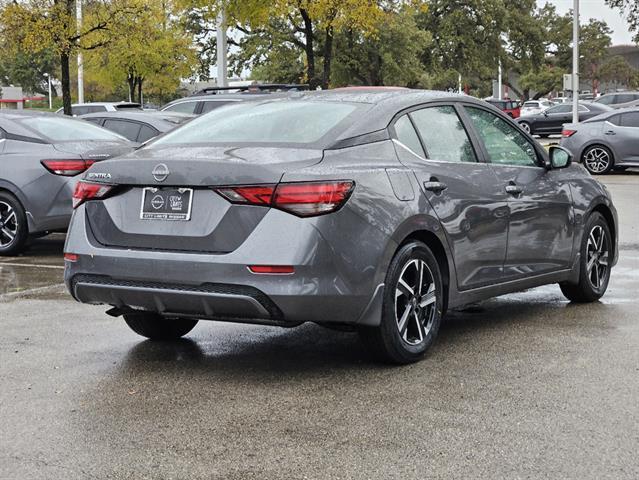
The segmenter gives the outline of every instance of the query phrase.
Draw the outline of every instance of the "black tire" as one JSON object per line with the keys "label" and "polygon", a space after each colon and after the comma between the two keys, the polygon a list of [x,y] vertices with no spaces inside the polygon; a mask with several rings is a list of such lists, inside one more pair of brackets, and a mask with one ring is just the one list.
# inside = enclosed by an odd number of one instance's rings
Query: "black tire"
{"label": "black tire", "polygon": [[581,158],[581,162],[591,175],[600,175],[608,173],[613,168],[615,163],[613,153],[606,147],[602,145],[591,145],[584,150]]}
{"label": "black tire", "polygon": [[15,255],[22,252],[28,239],[28,228],[26,215],[21,203],[11,194],[4,191],[0,191],[0,256],[8,256]]}
{"label": "black tire", "polygon": [[532,136],[534,132],[533,133],[531,125],[528,122],[524,121],[520,121],[519,124],[520,128],[531,135]]}
{"label": "black tire", "polygon": [[165,318],[158,314],[150,312],[141,312],[122,315],[125,321],[130,328],[136,333],[147,338],[154,340],[174,340],[180,338],[190,332],[198,322],[198,320],[179,318]]}
{"label": "black tire", "polygon": [[[361,338],[370,350],[382,361],[398,364],[406,364],[420,360],[433,343],[437,335],[441,322],[444,302],[442,278],[438,263],[430,249],[424,243],[413,241],[401,247],[391,262],[386,276],[381,321],[379,327],[362,327],[359,331]],[[422,282],[418,282],[419,268],[423,268]],[[409,284],[409,289],[400,284],[400,277],[404,280],[404,284]],[[416,282],[411,288],[409,278],[414,278]],[[407,320],[401,322],[408,311]],[[421,285],[420,292],[416,292],[418,285]],[[403,333],[400,333],[400,325],[403,325]],[[401,316],[396,311],[404,312]]]}
{"label": "black tire", "polygon": [[[597,212],[593,212],[586,222],[583,237],[580,248],[580,273],[578,283],[560,283],[561,290],[565,297],[573,302],[584,303],[597,301],[605,294],[610,278],[610,264],[612,260],[613,248],[612,238],[608,224],[603,216]],[[599,239],[597,232],[603,232],[604,238],[603,244],[599,249],[600,253],[593,257],[593,244]],[[597,274],[598,281],[592,281]],[[589,269],[590,262],[594,265]],[[602,265],[605,261],[606,265]]]}

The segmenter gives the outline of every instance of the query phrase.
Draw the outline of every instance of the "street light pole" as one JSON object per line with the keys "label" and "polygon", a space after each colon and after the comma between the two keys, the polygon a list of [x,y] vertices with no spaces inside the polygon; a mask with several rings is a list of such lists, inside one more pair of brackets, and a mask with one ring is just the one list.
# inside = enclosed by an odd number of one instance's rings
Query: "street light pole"
{"label": "street light pole", "polygon": [[49,73],[47,73],[43,74],[47,77],[48,81],[48,96],[49,110],[52,110],[52,92],[51,81],[51,77]]}
{"label": "street light pole", "polygon": [[225,12],[221,11],[217,19],[216,36],[217,58],[217,87],[227,87],[227,34],[226,27]]}
{"label": "street light pole", "polygon": [[502,101],[502,70],[501,59],[499,59],[498,68],[498,99]]}
{"label": "street light pole", "polygon": [[574,0],[573,13],[573,46],[572,69],[572,91],[573,95],[572,104],[572,123],[578,123],[579,119],[578,109],[579,107],[579,75],[578,71],[579,67],[579,0]]}
{"label": "street light pole", "polygon": [[[78,103],[84,103],[83,73],[83,57],[80,49],[79,48],[77,57],[78,69]],[[82,28],[82,0],[76,0],[76,8],[77,30],[79,36]]]}

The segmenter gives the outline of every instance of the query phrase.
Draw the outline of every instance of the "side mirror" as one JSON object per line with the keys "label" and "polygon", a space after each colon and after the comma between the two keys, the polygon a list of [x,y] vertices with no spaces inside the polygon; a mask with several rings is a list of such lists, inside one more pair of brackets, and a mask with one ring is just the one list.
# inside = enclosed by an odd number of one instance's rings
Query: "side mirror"
{"label": "side mirror", "polygon": [[568,167],[572,161],[572,155],[569,151],[562,147],[558,146],[551,146],[549,150],[550,164],[551,169],[559,169]]}

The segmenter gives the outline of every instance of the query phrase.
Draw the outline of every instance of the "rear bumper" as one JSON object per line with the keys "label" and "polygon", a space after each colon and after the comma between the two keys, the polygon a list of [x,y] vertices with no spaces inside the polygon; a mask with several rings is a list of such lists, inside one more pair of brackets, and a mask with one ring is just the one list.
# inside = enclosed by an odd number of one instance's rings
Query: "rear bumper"
{"label": "rear bumper", "polygon": [[[380,316],[370,311],[379,307],[382,289],[374,271],[380,260],[385,242],[371,242],[372,248],[358,249],[349,242],[337,244],[326,239],[317,223],[321,219],[301,219],[277,210],[271,210],[244,243],[233,252],[225,254],[210,254],[110,248],[97,245],[89,240],[84,210],[83,205],[75,212],[64,251],[79,255],[77,262],[65,262],[65,282],[74,299],[84,303],[111,305],[122,309],[131,308],[157,312],[169,316],[190,316],[203,319],[239,321],[283,325],[292,325],[307,321],[323,323],[376,323]],[[250,272],[247,265],[292,265],[295,273],[287,275],[261,275]],[[346,209],[338,213],[346,216],[345,222],[356,223]]]}

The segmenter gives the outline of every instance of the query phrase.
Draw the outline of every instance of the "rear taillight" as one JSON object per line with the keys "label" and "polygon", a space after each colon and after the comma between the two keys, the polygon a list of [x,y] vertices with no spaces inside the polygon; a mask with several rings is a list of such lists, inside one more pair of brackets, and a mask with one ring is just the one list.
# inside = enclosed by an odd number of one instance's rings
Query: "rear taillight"
{"label": "rear taillight", "polygon": [[277,185],[268,185],[225,187],[215,189],[218,193],[232,203],[262,206],[268,206],[289,212],[300,217],[307,217],[320,215],[336,211],[347,201],[354,187],[354,181],[332,181],[330,182],[309,182],[281,183]]}
{"label": "rear taillight", "polygon": [[75,209],[83,203],[88,200],[104,198],[113,188],[113,186],[109,185],[85,182],[80,180],[76,185],[73,197],[73,208]]}
{"label": "rear taillight", "polygon": [[571,137],[573,135],[578,132],[575,130],[566,129],[562,130],[562,137],[565,138]]}
{"label": "rear taillight", "polygon": [[92,160],[85,160],[77,159],[75,160],[42,160],[41,163],[48,171],[54,174],[64,176],[75,176],[87,170],[96,161]]}

